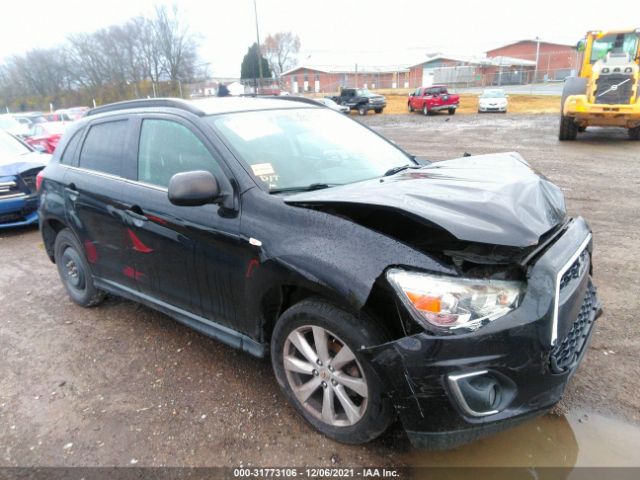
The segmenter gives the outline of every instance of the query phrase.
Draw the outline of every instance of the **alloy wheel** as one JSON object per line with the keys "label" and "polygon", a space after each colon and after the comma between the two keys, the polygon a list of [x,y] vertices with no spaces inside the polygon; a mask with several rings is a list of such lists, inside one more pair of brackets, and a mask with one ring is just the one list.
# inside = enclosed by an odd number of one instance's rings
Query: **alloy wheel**
{"label": "alloy wheel", "polygon": [[364,370],[349,347],[333,333],[321,327],[308,325],[296,328],[288,336],[284,344],[283,357],[284,368],[289,385],[295,396],[304,408],[311,414],[328,425],[339,427],[354,425],[362,418],[366,410],[369,392]]}

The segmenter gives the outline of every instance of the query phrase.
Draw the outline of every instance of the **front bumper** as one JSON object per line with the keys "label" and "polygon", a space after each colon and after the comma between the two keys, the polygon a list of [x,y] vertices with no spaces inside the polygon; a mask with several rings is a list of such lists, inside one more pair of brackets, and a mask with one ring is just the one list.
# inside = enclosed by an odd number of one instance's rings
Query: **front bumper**
{"label": "front bumper", "polygon": [[38,199],[37,195],[22,195],[11,198],[0,199],[0,229],[31,225],[38,223],[38,215],[37,211],[38,205]]}
{"label": "front bumper", "polygon": [[564,104],[563,111],[563,115],[571,117],[579,124],[583,126],[616,126],[628,128],[632,128],[640,126],[640,98],[636,103],[615,105],[601,104],[590,103],[586,95],[574,95],[568,97]]}
{"label": "front bumper", "polygon": [[506,112],[507,110],[507,105],[479,105],[479,111],[482,112]]}
{"label": "front bumper", "polygon": [[[576,251],[583,249],[590,253],[590,234],[586,223],[580,218],[571,222],[564,233],[529,270],[527,290],[520,306],[509,314],[474,332],[447,336],[436,336],[426,332],[363,350],[364,354],[376,368],[384,383],[389,386],[388,392],[411,441],[417,446],[437,449],[452,448],[504,429],[546,411],[559,401],[569,380],[575,371],[586,350],[594,322],[601,310],[590,276],[590,265],[586,255],[574,261]],[[490,384],[495,401],[488,408],[478,408],[473,395],[485,395],[478,384]],[[560,283],[558,274],[568,263],[570,267]],[[554,295],[556,283],[564,285],[558,296]]]}

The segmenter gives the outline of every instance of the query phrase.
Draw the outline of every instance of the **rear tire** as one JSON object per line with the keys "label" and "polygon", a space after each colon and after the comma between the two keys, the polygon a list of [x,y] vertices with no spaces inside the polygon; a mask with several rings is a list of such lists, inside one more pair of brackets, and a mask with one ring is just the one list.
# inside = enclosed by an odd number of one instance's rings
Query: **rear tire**
{"label": "rear tire", "polygon": [[454,115],[456,113],[456,109],[455,108],[452,108],[448,109],[448,114],[450,115]]}
{"label": "rear tire", "polygon": [[389,399],[384,393],[384,388],[373,367],[359,352],[360,347],[378,345],[386,341],[385,335],[375,324],[365,319],[359,319],[339,308],[318,298],[310,298],[292,306],[282,314],[275,326],[271,342],[271,357],[275,376],[286,397],[302,417],[323,434],[337,441],[350,444],[358,444],[370,441],[382,434],[394,419],[394,411]]}
{"label": "rear tire", "polygon": [[423,108],[423,113],[425,116],[430,115],[430,111],[427,106],[428,105],[424,105]]}
{"label": "rear tire", "polygon": [[571,141],[576,139],[578,131],[578,127],[575,123],[572,117],[566,117],[561,114],[559,133],[559,141]]}
{"label": "rear tire", "polygon": [[379,114],[383,112],[383,109],[382,108],[378,108],[373,111],[377,114]]}
{"label": "rear tire", "polygon": [[640,140],[640,126],[632,128],[631,127],[628,131],[629,138],[632,140]]}
{"label": "rear tire", "polygon": [[92,307],[97,305],[103,301],[106,295],[104,291],[98,289],[94,286],[93,277],[88,263],[83,250],[75,236],[70,229],[67,228],[60,231],[56,237],[54,247],[54,256],[60,278],[72,301],[81,306],[86,307]]}

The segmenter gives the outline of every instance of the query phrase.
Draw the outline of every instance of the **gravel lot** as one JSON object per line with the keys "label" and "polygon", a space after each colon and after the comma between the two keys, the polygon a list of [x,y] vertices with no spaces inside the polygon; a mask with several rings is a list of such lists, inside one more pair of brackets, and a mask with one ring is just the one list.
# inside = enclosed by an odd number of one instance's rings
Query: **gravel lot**
{"label": "gravel lot", "polygon": [[[356,447],[337,444],[312,431],[283,400],[267,362],[259,361],[187,329],[163,315],[127,301],[112,298],[98,308],[85,310],[69,302],[52,264],[47,260],[36,229],[0,232],[0,249],[4,264],[0,272],[0,465],[169,465],[182,466],[385,465],[405,463],[412,455],[399,427],[372,444]],[[630,424],[640,424],[640,325],[636,313],[640,307],[640,241],[638,217],[640,202],[640,142],[629,141],[624,131],[593,129],[576,142],[557,142],[557,116],[495,115],[471,116],[369,115],[363,121],[397,142],[408,151],[434,160],[499,151],[517,151],[564,189],[570,214],[586,216],[595,232],[595,277],[606,312],[598,321],[592,346],[569,388],[559,412],[586,411],[614,416]]]}

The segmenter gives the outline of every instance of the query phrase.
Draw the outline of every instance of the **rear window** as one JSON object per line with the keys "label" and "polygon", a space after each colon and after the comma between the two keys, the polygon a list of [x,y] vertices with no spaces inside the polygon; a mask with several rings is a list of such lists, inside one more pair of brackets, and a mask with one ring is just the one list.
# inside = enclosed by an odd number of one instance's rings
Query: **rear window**
{"label": "rear window", "polygon": [[122,160],[127,129],[128,120],[118,120],[120,121],[107,122],[94,125],[90,128],[83,145],[80,157],[79,167],[119,176],[122,176]]}

